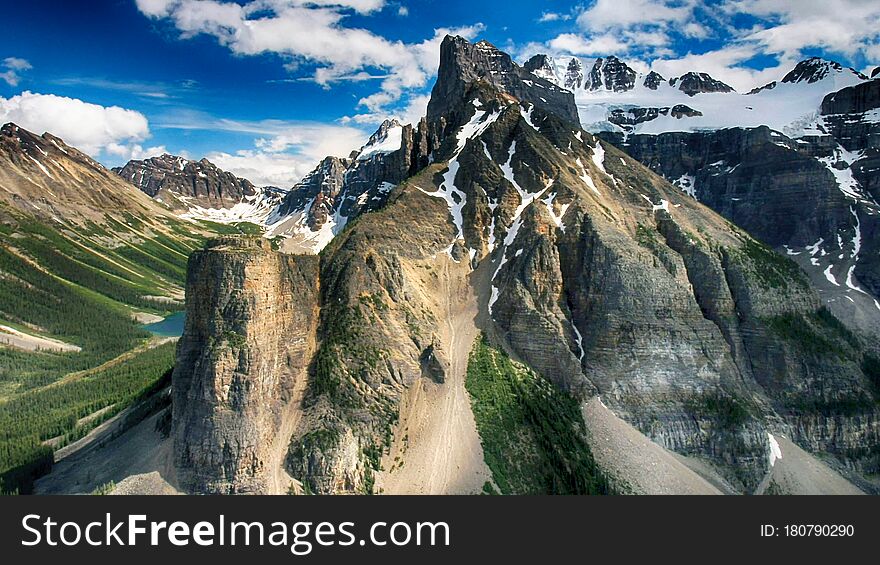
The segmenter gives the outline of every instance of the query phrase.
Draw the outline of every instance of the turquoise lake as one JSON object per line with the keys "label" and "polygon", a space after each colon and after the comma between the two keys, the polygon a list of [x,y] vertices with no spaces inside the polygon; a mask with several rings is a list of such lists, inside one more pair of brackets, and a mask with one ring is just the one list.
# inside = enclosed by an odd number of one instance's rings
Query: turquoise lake
{"label": "turquoise lake", "polygon": [[142,327],[155,335],[165,337],[181,337],[184,329],[185,315],[185,311],[181,311],[172,314],[160,322],[143,325]]}

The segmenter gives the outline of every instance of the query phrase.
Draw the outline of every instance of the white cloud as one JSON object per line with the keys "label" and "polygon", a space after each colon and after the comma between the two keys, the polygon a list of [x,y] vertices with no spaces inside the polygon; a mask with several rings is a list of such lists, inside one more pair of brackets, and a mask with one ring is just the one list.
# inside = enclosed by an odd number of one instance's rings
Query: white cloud
{"label": "white cloud", "polygon": [[222,152],[209,153],[206,158],[220,168],[231,172],[237,176],[246,178],[258,186],[276,186],[284,188],[289,188],[298,182],[316,166],[318,162],[301,156],[284,153],[268,153],[255,150],[241,150],[233,154]]}
{"label": "white cloud", "polygon": [[673,23],[682,23],[691,18],[693,13],[694,2],[673,2],[666,0],[597,0],[594,4],[582,12],[577,19],[577,23],[582,29],[593,32],[603,31],[609,28],[628,28],[638,25],[647,25],[658,26]]}
{"label": "white cloud", "polygon": [[436,30],[434,36],[420,43],[411,44],[387,39],[366,29],[346,26],[346,19],[351,11],[367,14],[385,7],[385,0],[255,0],[242,5],[216,0],[137,0],[138,8],[147,16],[170,19],[184,38],[204,34],[212,36],[237,55],[253,55],[272,52],[288,58],[288,69],[295,69],[304,61],[318,66],[312,78],[322,86],[361,76],[367,69],[380,69],[386,72],[378,93],[361,99],[359,103],[372,112],[396,101],[408,90],[423,88],[436,71],[439,60],[439,45],[445,33],[456,33],[471,37],[483,29],[481,24],[452,30],[446,29]]}
{"label": "white cloud", "polygon": [[124,161],[135,160],[142,160],[152,157],[159,156],[163,154],[170,153],[164,145],[146,148],[139,144],[130,144],[126,145],[114,143],[111,143],[106,146],[105,151],[107,154],[119,158]]}
{"label": "white cloud", "polygon": [[569,34],[561,34],[549,42],[550,49],[556,52],[565,53],[573,55],[604,55],[625,52],[628,50],[628,45],[612,34],[606,34],[588,38],[575,34],[567,33]]}
{"label": "white cloud", "polygon": [[77,99],[27,91],[9,98],[0,97],[0,123],[13,122],[31,131],[38,133],[49,132],[62,138],[69,144],[94,156],[113,145],[143,141],[150,136],[147,118],[139,112],[115,106],[107,107],[89,103]]}
{"label": "white cloud", "polygon": [[250,180],[257,185],[292,186],[316,166],[326,156],[348,156],[352,150],[359,149],[367,140],[370,132],[354,126],[304,121],[293,122],[276,120],[242,121],[219,118],[192,112],[186,112],[170,117],[156,127],[196,131],[219,131],[254,134],[255,138],[253,147],[232,151],[217,151],[209,153],[206,157],[220,167]]}
{"label": "white cloud", "polygon": [[3,60],[2,66],[5,70],[0,73],[0,80],[4,81],[9,85],[15,87],[20,83],[21,77],[19,73],[32,69],[32,65],[27,60],[16,57],[8,57]]}
{"label": "white cloud", "polygon": [[742,63],[752,58],[757,54],[752,46],[740,45],[720,49],[702,54],[688,54],[682,57],[656,60],[651,65],[653,70],[668,78],[681,75],[690,71],[705,72],[735,88],[738,92],[745,92],[757,86],[761,86],[774,80],[778,80],[797,63],[797,59],[789,58],[782,58],[774,65],[758,70],[743,66]]}
{"label": "white cloud", "polygon": [[570,20],[572,16],[569,14],[565,14],[554,12],[548,12],[544,11],[538,20],[538,22],[543,23],[561,21],[565,21]]}
{"label": "white cloud", "polygon": [[3,64],[6,68],[19,71],[28,70],[32,68],[32,65],[26,60],[21,58],[15,57],[9,57],[4,59]]}

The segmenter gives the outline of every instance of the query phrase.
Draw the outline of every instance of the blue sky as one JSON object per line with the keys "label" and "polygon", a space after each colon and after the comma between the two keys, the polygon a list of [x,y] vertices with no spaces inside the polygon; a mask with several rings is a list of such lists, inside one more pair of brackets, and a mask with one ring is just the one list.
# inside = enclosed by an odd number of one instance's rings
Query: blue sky
{"label": "blue sky", "polygon": [[620,55],[641,71],[653,68],[668,77],[692,70],[705,71],[741,90],[779,78],[802,57],[819,54],[865,71],[880,61],[880,3],[875,0],[592,0],[584,2],[545,1],[375,0],[113,0],[87,3],[32,0],[5,5],[0,38],[0,118],[37,131],[52,131],[109,165],[166,151],[195,158],[205,157],[260,184],[292,185],[325,154],[345,154],[360,145],[383,117],[394,116],[410,121],[423,113],[436,68],[439,42],[447,31],[490,41],[521,59],[538,52],[584,56]]}

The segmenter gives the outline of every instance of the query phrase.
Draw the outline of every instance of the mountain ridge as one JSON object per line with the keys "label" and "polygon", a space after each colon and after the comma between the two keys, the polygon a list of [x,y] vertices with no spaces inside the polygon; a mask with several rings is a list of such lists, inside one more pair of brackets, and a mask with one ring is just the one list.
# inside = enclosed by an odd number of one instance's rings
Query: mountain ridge
{"label": "mountain ridge", "polygon": [[[866,473],[877,463],[861,450],[878,440],[878,409],[861,364],[865,343],[825,310],[805,274],[796,266],[618,150],[570,123],[570,104],[536,103],[512,95],[533,96],[518,69],[488,43],[447,37],[429,114],[414,131],[433,134],[430,151],[403,152],[415,170],[390,189],[383,203],[353,216],[322,250],[319,260],[318,295],[299,315],[317,312],[317,325],[302,338],[316,345],[299,383],[306,387],[301,405],[291,396],[285,409],[295,423],[284,466],[291,488],[312,492],[373,492],[376,486],[396,484],[388,476],[415,467],[426,492],[476,492],[480,473],[457,476],[483,450],[454,444],[432,451],[448,423],[430,407],[447,405],[457,420],[473,417],[484,448],[492,447],[486,416],[457,401],[466,377],[468,341],[478,331],[580,404],[601,393],[604,404],[664,448],[705,461],[741,492],[752,492],[773,468],[773,434],[785,434]],[[272,384],[270,372],[235,373],[236,360],[252,351],[271,359],[278,351],[255,313],[238,319],[236,332],[211,343],[188,323],[181,347],[206,361],[193,374],[182,365],[172,379],[207,393],[191,395],[175,415],[175,443],[179,459],[212,462],[189,488],[197,492],[269,492],[279,489],[268,454],[258,460],[192,451],[226,437],[252,444],[236,423],[190,436],[189,412],[227,410],[241,418],[258,406],[235,381],[259,388]],[[212,312],[209,327],[234,322],[221,308],[203,308],[202,296],[223,305],[231,297],[218,282],[237,275],[243,250],[246,265],[260,265],[251,243],[226,240],[201,252],[191,265],[188,286],[194,310]],[[277,269],[247,278],[254,289],[276,284]],[[433,462],[408,458],[407,453],[435,453]],[[827,345],[816,356],[806,352],[811,340]]]}

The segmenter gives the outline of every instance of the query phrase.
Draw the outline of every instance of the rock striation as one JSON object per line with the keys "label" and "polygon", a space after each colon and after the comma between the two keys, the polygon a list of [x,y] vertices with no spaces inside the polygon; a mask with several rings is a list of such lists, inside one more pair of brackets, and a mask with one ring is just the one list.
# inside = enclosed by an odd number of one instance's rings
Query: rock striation
{"label": "rock striation", "polygon": [[[116,174],[135,185],[148,195],[181,209],[188,204],[196,204],[206,208],[224,208],[232,206],[248,197],[254,197],[258,191],[250,181],[240,178],[229,172],[220,169],[206,159],[195,161],[167,154],[142,160],[131,160],[124,167],[112,169]],[[183,198],[186,202],[180,202],[178,198]]]}
{"label": "rock striation", "polygon": [[285,421],[295,417],[301,408],[294,402],[296,389],[307,379],[307,368],[313,352],[318,312],[318,259],[312,256],[296,257],[273,252],[267,241],[258,239],[221,238],[209,242],[204,250],[195,252],[190,258],[186,288],[187,317],[173,376],[173,438],[179,482],[189,492],[222,494],[271,492],[271,479],[281,461],[272,448]]}
{"label": "rock striation", "polygon": [[[584,404],[598,393],[607,406],[661,446],[704,461],[741,492],[753,492],[771,469],[769,432],[784,433],[803,446],[829,454],[856,472],[877,473],[878,408],[866,365],[867,344],[823,307],[812,282],[795,262],[775,252],[611,144],[584,131],[571,120],[569,96],[534,100],[541,78],[521,68],[488,43],[446,37],[428,115],[415,129],[400,131],[400,146],[373,162],[398,183],[381,201],[360,212],[326,245],[319,259],[284,256],[254,244],[220,241],[192,258],[187,291],[192,298],[175,377],[175,450],[179,469],[190,489],[202,492],[256,492],[265,490],[273,456],[265,446],[290,439],[283,468],[311,493],[373,492],[382,454],[409,437],[401,412],[432,409],[418,404],[424,386],[446,387],[451,370],[465,361],[460,345],[454,347],[450,279],[470,286],[476,299],[474,323],[493,343]],[[325,161],[308,184],[316,197],[348,201],[347,185],[362,166],[354,154],[346,161]],[[300,406],[289,406],[290,390],[307,377],[307,388]],[[276,423],[288,410],[301,410],[294,431]],[[385,143],[397,126],[389,124],[377,133],[373,146]]]}

